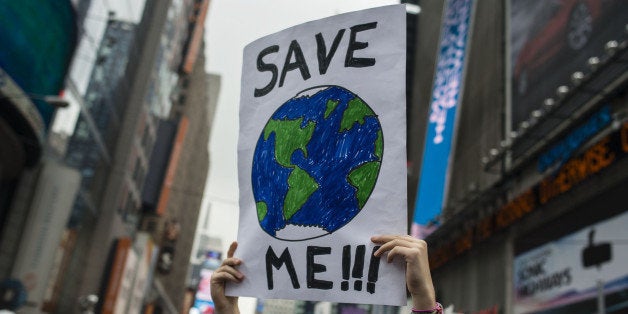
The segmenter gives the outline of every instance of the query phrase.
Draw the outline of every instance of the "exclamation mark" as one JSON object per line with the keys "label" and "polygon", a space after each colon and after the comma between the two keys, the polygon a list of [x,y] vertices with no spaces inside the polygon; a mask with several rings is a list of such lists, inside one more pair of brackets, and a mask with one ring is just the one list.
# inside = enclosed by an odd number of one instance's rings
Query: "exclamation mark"
{"label": "exclamation mark", "polygon": [[341,290],[346,292],[349,288],[350,271],[351,259],[351,249],[350,245],[347,245],[343,247],[342,261],[342,275],[344,280],[341,283]]}
{"label": "exclamation mark", "polygon": [[356,249],[355,260],[353,268],[352,277],[359,279],[354,282],[354,290],[358,291],[362,291],[362,280],[360,280],[363,275],[364,262],[365,256],[365,245],[359,245]]}
{"label": "exclamation mark", "polygon": [[381,247],[379,246],[375,246],[372,252],[370,261],[369,266],[368,276],[367,291],[372,294],[375,292],[375,283],[378,279],[378,273],[380,261],[380,257],[378,257],[374,256],[374,253]]}

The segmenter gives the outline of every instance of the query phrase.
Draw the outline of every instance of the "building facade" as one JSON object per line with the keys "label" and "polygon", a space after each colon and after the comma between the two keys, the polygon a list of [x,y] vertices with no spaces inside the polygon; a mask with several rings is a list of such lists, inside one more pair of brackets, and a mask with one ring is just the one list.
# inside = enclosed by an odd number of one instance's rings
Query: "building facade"
{"label": "building facade", "polygon": [[[145,3],[139,24],[121,20],[111,11],[107,16],[102,38],[87,25],[102,17],[102,12],[90,11],[95,2],[81,1],[77,4],[84,25],[80,28],[81,43],[84,47],[74,60],[72,72],[89,72],[88,76],[77,74],[65,81],[65,99],[80,109],[73,130],[50,134],[50,153],[80,176],[78,193],[66,207],[72,210],[60,224],[62,231],[57,242],[49,244],[56,251],[50,254],[51,274],[48,281],[43,281],[47,289],[43,304],[36,305],[41,311],[55,313],[71,313],[91,309],[104,313],[138,313],[148,309],[177,313],[181,310],[180,298],[185,294],[188,259],[207,170],[208,154],[206,150],[210,111],[207,106],[207,82],[203,60],[196,62],[202,43],[202,33],[198,33],[197,15],[206,13],[208,1],[174,0]],[[168,122],[175,131],[186,127],[189,133],[184,139],[185,151],[178,156],[167,154],[165,163],[155,165],[164,169],[153,169],[154,146],[169,139],[158,138],[161,122]],[[158,270],[160,253],[168,246],[164,236],[174,220],[183,228],[174,266],[180,271],[170,277],[164,277]],[[158,186],[157,198],[168,188],[169,201],[165,201],[158,212],[143,202],[147,185]],[[37,190],[30,188],[20,192],[17,198],[25,199],[38,194]],[[173,136],[167,144],[171,152],[180,143]],[[188,178],[198,178],[189,182],[178,178],[184,172]],[[153,180],[147,179],[150,172],[162,173]],[[191,41],[200,46],[190,49]],[[7,262],[15,259],[6,254]],[[30,185],[38,185],[35,177]],[[12,221],[13,229],[20,227]]]}
{"label": "building facade", "polygon": [[15,309],[28,303],[28,310],[42,306],[46,285],[46,279],[51,276],[56,245],[61,239],[69,206],[76,194],[80,178],[77,172],[61,164],[53,157],[49,156],[47,138],[57,109],[68,104],[60,96],[77,42],[76,14],[70,1],[49,2],[33,0],[19,3],[3,3],[0,7],[0,44],[3,48],[0,52],[0,289],[5,292],[0,304],[1,309]]}
{"label": "building facade", "polygon": [[[10,289],[11,300],[3,300],[0,309],[19,309],[26,312],[73,313],[90,309],[105,313],[137,313],[149,310],[176,313],[183,311],[182,298],[189,288],[188,266],[209,163],[207,145],[213,108],[209,100],[210,86],[216,96],[219,83],[204,72],[203,28],[209,0],[146,1],[139,23],[119,19],[108,2],[81,1],[46,3],[35,1],[0,6],[4,26],[0,28],[0,39],[5,47],[0,55],[0,80],[2,108],[0,119],[0,229],[0,289]],[[55,106],[68,105],[78,110],[74,121],[55,120]],[[169,251],[173,259],[166,268],[162,259]],[[149,187],[157,189],[152,198],[145,198]],[[172,132],[161,132],[161,125],[169,126]],[[77,41],[81,46],[71,60]],[[102,34],[94,24],[102,23]],[[30,38],[27,46],[20,38]],[[45,37],[40,29],[47,28]]]}
{"label": "building facade", "polygon": [[[446,305],[453,304],[456,310],[468,313],[556,313],[595,312],[600,306],[613,313],[625,312],[626,269],[618,267],[628,234],[616,226],[624,222],[627,210],[621,192],[628,183],[626,133],[626,64],[619,61],[626,57],[626,3],[621,1],[598,2],[558,1],[474,1],[471,26],[457,126],[450,164],[446,198],[438,218],[438,228],[426,238],[430,248],[430,262],[438,298]],[[446,7],[454,1],[437,2],[421,1],[421,12],[418,26],[414,92],[409,116],[408,157],[410,165],[421,164],[423,142],[432,89],[432,78],[421,73],[434,73],[440,40],[438,36]],[[421,169],[411,167],[408,182],[418,182]],[[414,204],[415,195],[410,197],[410,209]]]}
{"label": "building facade", "polygon": [[[214,108],[210,107],[209,94],[215,87],[210,85],[209,75],[204,70],[204,56],[199,56],[191,74],[185,78],[187,84],[185,102],[176,110],[181,110],[175,139],[172,143],[171,158],[162,185],[158,206],[164,206],[165,210],[157,221],[155,216],[145,217],[145,222],[160,246],[162,250],[157,268],[156,277],[162,284],[176,309],[183,311],[183,303],[185,292],[190,288],[188,275],[190,262],[200,208],[202,203],[209,164],[209,154],[207,146],[210,132],[210,123]],[[163,263],[165,258],[170,260],[170,265]],[[156,223],[156,228],[152,229],[148,226]]]}
{"label": "building facade", "polygon": [[[126,106],[112,156],[112,169],[107,175],[99,215],[94,222],[91,243],[103,243],[105,247],[91,246],[86,257],[86,265],[80,289],[82,295],[97,293],[101,300],[98,305],[101,311],[106,312],[122,309],[132,312],[138,311],[147,306],[156,311],[179,312],[182,306],[191,245],[207,170],[208,154],[205,148],[209,131],[209,114],[206,91],[207,81],[204,72],[204,61],[196,62],[203,39],[197,33],[207,8],[208,1],[163,1],[146,3],[142,19],[136,30],[136,41],[130,52],[131,61],[126,70],[128,84],[121,93]],[[157,144],[165,144],[165,163],[156,165],[153,160],[164,156],[155,153]],[[143,198],[147,189],[157,186],[156,200]],[[165,139],[160,132],[162,125],[171,125],[171,137]],[[193,44],[200,45],[194,49],[190,48]],[[129,291],[137,291],[129,296]]]}

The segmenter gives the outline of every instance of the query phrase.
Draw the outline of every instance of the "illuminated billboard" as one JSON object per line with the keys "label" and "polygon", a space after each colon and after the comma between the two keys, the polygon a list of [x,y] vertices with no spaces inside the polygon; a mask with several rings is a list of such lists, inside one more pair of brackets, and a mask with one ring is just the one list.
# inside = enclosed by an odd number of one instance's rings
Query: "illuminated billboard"
{"label": "illuminated billboard", "polygon": [[446,5],[442,24],[437,66],[434,77],[421,169],[414,212],[411,234],[415,237],[423,239],[436,229],[439,216],[443,207],[446,197],[449,173],[450,157],[453,151],[457,126],[457,113],[463,93],[464,72],[474,2],[470,0],[448,0]]}
{"label": "illuminated billboard", "polygon": [[522,122],[528,120],[532,111],[541,108],[544,99],[556,96],[556,89],[562,85],[569,85],[571,75],[577,71],[587,72],[587,60],[591,57],[601,57],[605,55],[604,46],[609,40],[621,40],[625,35],[626,12],[628,12],[628,1],[616,0],[511,0],[510,13],[510,32],[509,37],[511,52],[510,57],[511,73],[510,82],[512,89],[512,122],[515,129]]}
{"label": "illuminated billboard", "polygon": [[628,309],[628,270],[625,265],[628,255],[628,251],[624,247],[626,239],[625,227],[628,222],[628,212],[587,227],[554,241],[519,255],[515,257],[513,271],[514,313],[594,313],[598,307],[598,296],[605,296],[605,308],[608,313],[625,313]]}

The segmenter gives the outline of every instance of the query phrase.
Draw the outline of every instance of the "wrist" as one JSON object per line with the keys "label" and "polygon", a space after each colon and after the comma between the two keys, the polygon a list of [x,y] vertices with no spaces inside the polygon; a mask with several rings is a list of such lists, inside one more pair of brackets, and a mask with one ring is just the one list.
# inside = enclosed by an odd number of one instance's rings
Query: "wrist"
{"label": "wrist", "polygon": [[419,308],[415,307],[412,309],[412,313],[434,314],[442,314],[443,312],[443,308],[441,304],[437,302],[434,302],[434,304],[432,307],[428,308]]}
{"label": "wrist", "polygon": [[412,305],[414,309],[429,309],[433,308],[436,304],[436,299],[434,294],[432,293],[428,293],[412,294],[411,292],[412,301]]}

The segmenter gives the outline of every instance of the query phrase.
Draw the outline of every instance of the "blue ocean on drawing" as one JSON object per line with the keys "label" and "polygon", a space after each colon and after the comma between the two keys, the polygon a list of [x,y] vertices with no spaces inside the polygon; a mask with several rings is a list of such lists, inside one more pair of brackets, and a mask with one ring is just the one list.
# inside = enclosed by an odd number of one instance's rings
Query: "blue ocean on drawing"
{"label": "blue ocean on drawing", "polygon": [[378,116],[359,96],[340,86],[319,86],[302,91],[279,107],[268,120],[257,142],[252,163],[252,185],[259,224],[266,233],[278,239],[294,241],[309,239],[329,234],[343,227],[357,215],[367,202],[376,184],[384,152],[384,138]]}

